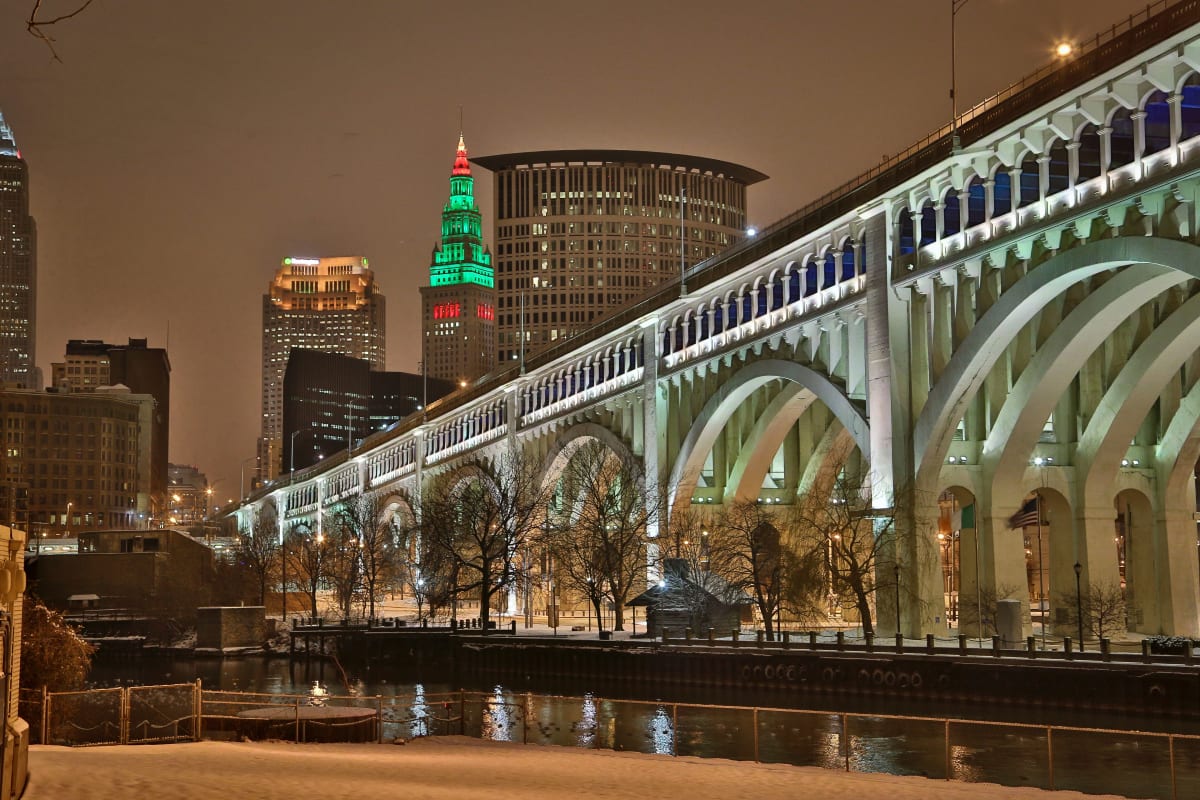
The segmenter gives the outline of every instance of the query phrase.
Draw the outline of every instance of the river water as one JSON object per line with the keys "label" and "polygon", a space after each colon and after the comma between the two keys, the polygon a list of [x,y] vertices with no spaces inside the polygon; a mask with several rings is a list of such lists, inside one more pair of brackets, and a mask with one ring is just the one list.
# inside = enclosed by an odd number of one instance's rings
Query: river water
{"label": "river water", "polygon": [[[553,686],[539,692],[505,686],[458,687],[443,683],[390,680],[386,675],[346,676],[334,662],[293,662],[278,658],[197,659],[148,657],[131,664],[95,663],[90,678],[95,687],[201,681],[206,689],[275,694],[306,694],[316,680],[333,696],[352,695],[382,706],[387,738],[459,733],[500,741],[725,758],[981,782],[1117,794],[1140,798],[1200,797],[1200,737],[1171,737],[1129,730],[1104,734],[1087,731],[1020,725],[1019,711],[1008,710],[1007,719],[894,718],[911,709],[887,710],[846,706],[813,710],[713,707],[758,704],[732,692],[678,693],[668,699],[594,694],[585,687]],[[1093,727],[1138,728],[1137,720],[1058,718],[1038,722]],[[955,716],[971,716],[970,708]]]}

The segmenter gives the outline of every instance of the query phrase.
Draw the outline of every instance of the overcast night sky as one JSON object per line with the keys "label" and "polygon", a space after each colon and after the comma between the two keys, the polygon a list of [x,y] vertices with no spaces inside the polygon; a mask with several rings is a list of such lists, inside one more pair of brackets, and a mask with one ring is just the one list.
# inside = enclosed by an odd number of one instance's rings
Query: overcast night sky
{"label": "overcast night sky", "polygon": [[[23,25],[34,0],[9,0],[0,7],[0,107],[31,170],[32,212],[38,224],[38,364],[48,377],[68,338],[148,338],[151,346],[168,346],[173,369],[170,458],[204,470],[222,498],[236,494],[240,461],[254,455],[260,416],[261,296],[283,256],[369,256],[388,304],[388,369],[415,371],[420,354],[419,300],[446,195],[462,105],[471,155],[544,149],[607,148],[677,152],[737,162],[767,173],[771,179],[750,189],[750,218],[761,228],[940,126],[949,118],[950,0],[844,0],[640,2],[336,2],[332,0],[97,0],[80,15],[51,29],[62,64]],[[959,108],[967,107],[1048,61],[1054,41],[1080,40],[1146,6],[1144,0],[973,0],[957,15]],[[476,167],[486,238],[491,244],[491,180]],[[81,0],[43,0],[43,18],[70,12]]]}

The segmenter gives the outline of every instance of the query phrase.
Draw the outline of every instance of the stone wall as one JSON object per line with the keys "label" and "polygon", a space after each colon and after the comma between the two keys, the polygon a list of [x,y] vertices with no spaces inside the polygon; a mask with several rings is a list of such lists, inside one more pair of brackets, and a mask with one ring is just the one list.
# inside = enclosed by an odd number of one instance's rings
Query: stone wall
{"label": "stone wall", "polygon": [[260,647],[265,643],[269,635],[264,606],[245,606],[243,607],[205,607],[197,609],[197,649],[211,649],[223,651],[228,649]]}

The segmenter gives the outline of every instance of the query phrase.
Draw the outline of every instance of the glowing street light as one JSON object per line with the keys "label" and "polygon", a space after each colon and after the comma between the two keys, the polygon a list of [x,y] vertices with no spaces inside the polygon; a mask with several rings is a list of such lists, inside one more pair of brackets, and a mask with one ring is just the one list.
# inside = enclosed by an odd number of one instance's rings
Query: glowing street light
{"label": "glowing street light", "polygon": [[1070,42],[1062,41],[1055,46],[1054,53],[1059,58],[1065,59],[1072,55],[1074,51],[1074,47]]}

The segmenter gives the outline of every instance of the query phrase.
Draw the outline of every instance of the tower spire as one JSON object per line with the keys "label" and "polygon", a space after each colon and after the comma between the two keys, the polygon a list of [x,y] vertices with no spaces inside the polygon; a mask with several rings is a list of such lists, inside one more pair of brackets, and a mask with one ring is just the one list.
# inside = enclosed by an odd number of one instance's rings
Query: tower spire
{"label": "tower spire", "polygon": [[468,158],[467,150],[462,132],[460,130],[460,135],[457,147],[456,156],[452,172],[452,176],[471,176]]}

